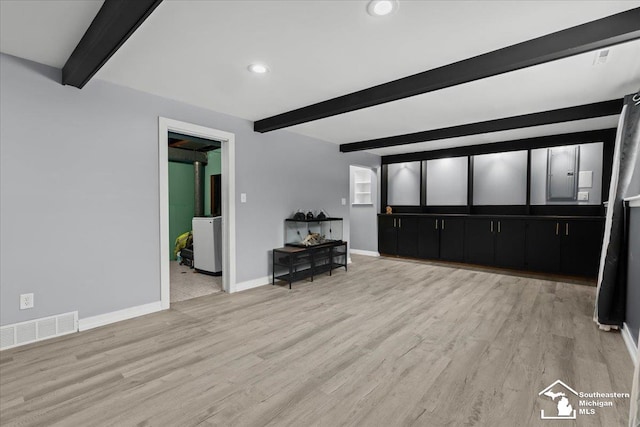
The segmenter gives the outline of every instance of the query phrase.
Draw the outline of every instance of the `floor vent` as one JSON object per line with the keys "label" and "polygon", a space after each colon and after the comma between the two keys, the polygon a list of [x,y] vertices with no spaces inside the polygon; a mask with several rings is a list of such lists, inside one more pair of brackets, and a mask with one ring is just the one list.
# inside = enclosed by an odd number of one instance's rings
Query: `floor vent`
{"label": "floor vent", "polygon": [[78,311],[62,314],[0,327],[0,350],[4,350],[10,348],[26,344],[72,333],[78,331]]}

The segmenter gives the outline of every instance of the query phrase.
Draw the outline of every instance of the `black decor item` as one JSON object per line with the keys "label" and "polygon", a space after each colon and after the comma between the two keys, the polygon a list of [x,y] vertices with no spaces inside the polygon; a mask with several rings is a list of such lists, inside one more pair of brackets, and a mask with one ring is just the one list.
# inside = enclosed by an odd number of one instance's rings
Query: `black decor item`
{"label": "black decor item", "polygon": [[309,220],[315,219],[314,218],[314,214],[310,211],[308,211],[306,215],[306,219]]}

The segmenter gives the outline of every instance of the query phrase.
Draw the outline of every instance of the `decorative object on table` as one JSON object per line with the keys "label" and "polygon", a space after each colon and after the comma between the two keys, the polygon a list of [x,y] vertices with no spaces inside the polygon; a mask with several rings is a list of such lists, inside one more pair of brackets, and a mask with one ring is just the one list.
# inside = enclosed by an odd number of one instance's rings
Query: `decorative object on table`
{"label": "decorative object on table", "polygon": [[325,212],[323,211],[325,210],[319,210],[321,211],[317,214],[316,218],[319,219],[323,219],[327,218],[327,216]]}
{"label": "decorative object on table", "polygon": [[386,206],[386,214],[390,214],[394,213],[392,211],[392,207],[390,206]]}
{"label": "decorative object on table", "polygon": [[314,219],[314,215],[312,211],[308,211],[306,215],[306,219],[309,220],[310,220]]}
{"label": "decorative object on table", "polygon": [[309,233],[301,242],[302,245],[307,246],[313,246],[321,244],[326,242],[327,241],[324,235],[322,235],[318,233]]}
{"label": "decorative object on table", "polygon": [[299,210],[293,215],[293,219],[298,221],[302,221],[305,220],[306,217],[304,213],[300,210]]}

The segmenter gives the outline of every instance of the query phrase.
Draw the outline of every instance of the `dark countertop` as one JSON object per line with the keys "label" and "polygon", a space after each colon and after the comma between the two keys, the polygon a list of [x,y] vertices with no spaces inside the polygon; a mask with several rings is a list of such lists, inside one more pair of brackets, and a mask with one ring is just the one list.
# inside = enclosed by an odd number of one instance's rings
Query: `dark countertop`
{"label": "dark countertop", "polygon": [[604,220],[606,216],[573,216],[551,215],[512,215],[498,214],[494,215],[482,214],[447,214],[425,213],[394,213],[392,214],[378,214],[378,216],[403,217],[445,217],[449,218],[456,217],[460,218],[495,219],[547,219],[551,220],[555,219],[570,220]]}

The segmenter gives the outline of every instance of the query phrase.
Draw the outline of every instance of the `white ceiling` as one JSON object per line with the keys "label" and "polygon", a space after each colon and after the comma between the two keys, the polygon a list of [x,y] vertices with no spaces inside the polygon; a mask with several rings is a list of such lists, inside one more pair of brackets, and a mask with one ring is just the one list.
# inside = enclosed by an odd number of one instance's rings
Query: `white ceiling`
{"label": "white ceiling", "polygon": [[58,68],[62,68],[96,15],[105,0],[0,0],[0,51],[9,54]]}
{"label": "white ceiling", "polygon": [[[400,10],[391,16],[375,18],[366,13],[366,1],[197,1],[165,0],[94,77],[247,119],[256,120],[484,53],[640,6],[640,1],[416,1],[400,0]],[[608,63],[593,67],[593,52],[382,105],[291,127],[291,131],[336,143],[345,143],[559,108],[618,98],[640,88],[640,40],[611,48]],[[71,1],[1,1],[0,51],[61,68],[103,2]],[[509,131],[374,150],[377,154],[392,154],[487,142],[613,126],[615,117]],[[266,62],[272,71],[265,75],[253,75],[245,67],[254,61]]]}

